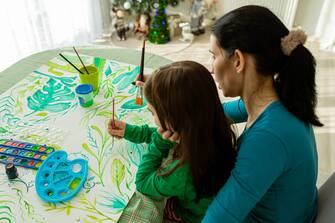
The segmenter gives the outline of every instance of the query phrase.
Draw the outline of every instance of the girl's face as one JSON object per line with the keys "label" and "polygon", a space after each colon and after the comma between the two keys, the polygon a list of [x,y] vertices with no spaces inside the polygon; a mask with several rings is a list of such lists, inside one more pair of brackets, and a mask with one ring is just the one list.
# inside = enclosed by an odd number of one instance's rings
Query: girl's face
{"label": "girl's face", "polygon": [[226,52],[219,46],[216,37],[213,35],[211,35],[210,40],[210,51],[212,58],[212,68],[211,73],[214,73],[214,80],[218,83],[219,87],[222,91],[224,96],[229,97],[234,97],[239,96],[239,90],[240,82],[237,78],[236,71],[233,60],[232,58],[227,56]]}
{"label": "girl's face", "polygon": [[[154,118],[154,121],[157,126],[158,127],[162,128],[162,126],[156,112],[155,108],[149,103],[148,104],[148,109],[152,114]],[[166,128],[168,128],[165,130],[168,130],[172,132],[174,132],[174,131],[171,126],[167,123],[165,123]]]}
{"label": "girl's face", "polygon": [[149,103],[148,104],[148,109],[152,114],[153,115],[155,124],[159,127],[162,127],[156,112],[155,108]]}

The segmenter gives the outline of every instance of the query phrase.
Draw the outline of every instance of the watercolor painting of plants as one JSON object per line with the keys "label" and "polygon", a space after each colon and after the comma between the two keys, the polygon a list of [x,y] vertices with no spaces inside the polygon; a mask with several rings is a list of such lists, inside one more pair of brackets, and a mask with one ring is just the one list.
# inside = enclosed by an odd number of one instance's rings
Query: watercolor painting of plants
{"label": "watercolor painting of plants", "polygon": [[[139,72],[140,67],[111,60],[82,55],[85,64],[97,66],[100,74],[100,88],[91,107],[84,108],[79,105],[75,89],[80,82],[78,73],[61,58],[57,56],[34,71],[0,96],[0,139],[12,138],[18,140],[41,144],[47,144],[58,150],[65,150],[69,155],[69,159],[80,157],[86,159],[89,165],[89,173],[82,190],[72,199],[66,202],[54,203],[43,202],[38,196],[35,190],[35,182],[36,170],[20,168],[19,173],[23,176],[17,181],[9,182],[5,176],[0,178],[0,222],[36,222],[40,223],[67,222],[101,223],[116,222],[126,207],[135,190],[135,175],[143,153],[146,149],[146,144],[136,144],[111,137],[107,132],[108,123],[112,116],[112,98],[115,98],[115,118],[135,125],[150,124],[154,123],[150,113],[146,107],[147,101],[141,106],[135,105],[136,87],[131,84]],[[74,53],[62,53],[76,65],[82,66]]]}

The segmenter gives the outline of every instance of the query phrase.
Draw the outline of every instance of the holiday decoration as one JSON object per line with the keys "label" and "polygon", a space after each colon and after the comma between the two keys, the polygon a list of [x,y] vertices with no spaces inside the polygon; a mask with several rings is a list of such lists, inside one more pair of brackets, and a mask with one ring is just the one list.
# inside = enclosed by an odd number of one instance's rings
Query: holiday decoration
{"label": "holiday decoration", "polygon": [[[149,35],[149,40],[154,43],[160,44],[168,42],[170,40],[169,31],[169,27],[166,13],[166,9],[168,5],[177,6],[180,0],[111,0],[112,6],[126,11],[131,14],[136,13],[140,19],[143,15],[142,22],[141,24],[139,19],[135,24],[134,30],[137,37],[141,38],[145,37]],[[154,16],[150,26],[148,23],[149,19],[151,14]],[[146,22],[143,22],[145,18]],[[146,18],[143,17],[146,16]]]}
{"label": "holiday decoration", "polygon": [[197,35],[205,33],[205,30],[202,24],[204,17],[207,11],[207,5],[205,0],[193,0],[193,2],[191,8],[191,14],[190,12],[191,18],[191,32],[195,35]]}
{"label": "holiday decoration", "polygon": [[114,27],[116,31],[118,38],[121,42],[121,40],[126,40],[126,31],[130,30],[129,29],[129,28],[127,25],[127,24],[124,19],[124,11],[120,8],[114,7],[113,6],[112,11],[114,14]]}
{"label": "holiday decoration", "polygon": [[151,23],[151,26],[149,36],[149,41],[153,43],[159,44],[163,44],[169,42],[170,40],[170,36],[167,19],[166,9],[168,1],[166,0],[158,0],[158,6],[155,11],[155,15]]}
{"label": "holiday decoration", "polygon": [[168,18],[167,16],[169,27],[170,37],[171,39],[175,37],[176,36],[180,36],[182,31],[182,29],[180,25],[180,23],[182,23],[181,15],[179,14],[170,14],[169,12]]}
{"label": "holiday decoration", "polygon": [[146,38],[149,34],[150,22],[151,18],[149,14],[150,13],[141,13],[136,20],[135,24],[134,25],[134,32],[137,38],[140,39]]}
{"label": "holiday decoration", "polygon": [[179,25],[182,29],[182,37],[183,38],[179,39],[185,42],[192,42],[194,38],[194,36],[191,32],[190,24],[188,23],[180,23]]}
{"label": "holiday decoration", "polygon": [[[157,0],[111,0],[111,4],[116,7],[121,8],[124,10],[126,10],[131,14],[136,14],[138,15],[145,12],[151,13],[153,9],[155,4],[159,1]],[[173,5],[171,6],[177,5],[178,1],[177,0],[171,1],[169,0],[169,4]]]}

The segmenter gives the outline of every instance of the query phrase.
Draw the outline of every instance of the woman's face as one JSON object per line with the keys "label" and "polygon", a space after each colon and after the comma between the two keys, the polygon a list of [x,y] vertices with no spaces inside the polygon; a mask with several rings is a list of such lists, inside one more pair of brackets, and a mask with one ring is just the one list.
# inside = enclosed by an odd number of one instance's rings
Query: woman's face
{"label": "woman's face", "polygon": [[226,52],[218,45],[218,41],[214,35],[211,35],[210,40],[210,51],[212,58],[212,68],[211,72],[214,73],[214,80],[218,83],[219,87],[222,91],[224,96],[229,97],[234,97],[239,96],[239,91],[238,87],[240,86],[239,81],[237,78],[236,71],[234,64],[233,59],[227,56]]}

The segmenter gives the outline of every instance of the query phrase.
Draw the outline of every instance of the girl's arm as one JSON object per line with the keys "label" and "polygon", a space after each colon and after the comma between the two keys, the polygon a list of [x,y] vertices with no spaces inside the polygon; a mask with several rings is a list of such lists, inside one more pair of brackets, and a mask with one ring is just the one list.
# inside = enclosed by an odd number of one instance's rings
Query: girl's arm
{"label": "girl's arm", "polygon": [[125,139],[134,143],[148,143],[151,141],[151,137],[153,133],[157,131],[157,129],[153,127],[149,127],[148,125],[137,126],[128,124],[126,124],[124,136]]}
{"label": "girl's arm", "polygon": [[242,100],[243,99],[239,99],[237,100],[236,100],[228,102],[222,104],[223,106],[225,115],[229,117],[235,123],[237,123],[246,122],[247,120],[248,115],[244,104]]}
{"label": "girl's arm", "polygon": [[[167,156],[170,150],[175,144],[162,138],[161,135],[156,132],[152,136],[152,140],[150,144],[148,150],[143,156],[136,175],[136,189],[140,192],[151,197],[156,198],[175,196],[179,196],[184,194],[185,188],[185,183],[187,179],[188,173],[188,168],[184,165],[175,169],[173,172],[166,176],[159,176],[157,173],[161,165],[163,158]],[[177,161],[169,165],[168,169],[173,168],[176,164]]]}

